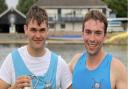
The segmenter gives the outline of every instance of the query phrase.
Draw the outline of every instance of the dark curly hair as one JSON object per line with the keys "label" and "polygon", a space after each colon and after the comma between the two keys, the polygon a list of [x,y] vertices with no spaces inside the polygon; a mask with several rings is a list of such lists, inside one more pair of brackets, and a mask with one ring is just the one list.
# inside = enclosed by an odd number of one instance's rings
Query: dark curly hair
{"label": "dark curly hair", "polygon": [[48,26],[48,16],[46,11],[44,10],[46,9],[43,9],[37,6],[38,5],[33,5],[29,10],[26,15],[26,26],[32,19],[32,21],[35,20],[38,22],[38,26],[39,25],[43,22],[45,21]]}

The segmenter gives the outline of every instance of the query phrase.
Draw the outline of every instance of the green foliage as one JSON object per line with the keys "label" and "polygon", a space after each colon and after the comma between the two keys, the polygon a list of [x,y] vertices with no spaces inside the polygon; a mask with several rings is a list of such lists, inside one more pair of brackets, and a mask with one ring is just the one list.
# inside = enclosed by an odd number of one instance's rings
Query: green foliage
{"label": "green foliage", "polygon": [[0,0],[0,14],[6,10],[7,8],[7,4],[6,6],[5,0]]}
{"label": "green foliage", "polygon": [[127,3],[128,5],[128,1],[126,0],[103,0],[108,6],[111,10],[112,8],[112,10],[117,16],[118,17],[127,17],[128,10]]}
{"label": "green foliage", "polygon": [[25,14],[26,14],[28,10],[37,0],[19,0],[17,7],[18,10]]}

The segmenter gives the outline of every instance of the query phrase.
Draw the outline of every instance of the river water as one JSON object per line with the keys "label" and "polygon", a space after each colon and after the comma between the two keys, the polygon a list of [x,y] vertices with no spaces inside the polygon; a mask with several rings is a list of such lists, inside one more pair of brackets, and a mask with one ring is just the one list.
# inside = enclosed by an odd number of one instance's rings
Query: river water
{"label": "river water", "polygon": [[[82,44],[73,44],[75,45],[71,44],[50,44],[46,46],[51,50],[54,51],[58,54],[59,54],[65,59],[67,63],[71,60],[72,56],[76,53],[81,52],[85,49],[84,48]],[[124,63],[128,70],[128,49],[127,45],[104,45],[104,47],[105,51],[110,53],[114,55],[113,56],[117,57],[118,58]],[[13,44],[9,45],[0,45],[0,67],[5,58],[8,54],[10,52],[16,48],[20,47],[22,45],[15,45]]]}

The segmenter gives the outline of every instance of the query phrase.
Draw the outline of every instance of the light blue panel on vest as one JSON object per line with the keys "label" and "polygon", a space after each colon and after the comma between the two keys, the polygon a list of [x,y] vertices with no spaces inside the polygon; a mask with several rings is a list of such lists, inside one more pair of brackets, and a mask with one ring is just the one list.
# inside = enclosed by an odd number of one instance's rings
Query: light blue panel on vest
{"label": "light blue panel on vest", "polygon": [[110,78],[110,68],[112,57],[113,56],[109,54],[108,53],[105,57],[102,62],[98,67],[99,68],[97,68],[93,70],[89,70],[86,66],[87,54],[85,53],[83,53],[80,58],[76,64],[75,69],[74,67],[73,78],[73,85],[72,83],[73,89],[111,89]]}
{"label": "light blue panel on vest", "polygon": [[49,67],[47,72],[42,76],[35,76],[26,66],[23,60],[18,51],[19,50],[14,50],[12,53],[12,58],[15,71],[15,74],[16,78],[20,76],[28,75],[32,75],[30,76],[34,75],[33,79],[32,80],[33,87],[35,86],[38,81],[38,83],[36,89],[44,89],[45,85],[48,83],[51,85],[52,89],[56,89],[56,73],[57,69],[58,57],[55,53],[52,52],[51,54],[51,58]]}

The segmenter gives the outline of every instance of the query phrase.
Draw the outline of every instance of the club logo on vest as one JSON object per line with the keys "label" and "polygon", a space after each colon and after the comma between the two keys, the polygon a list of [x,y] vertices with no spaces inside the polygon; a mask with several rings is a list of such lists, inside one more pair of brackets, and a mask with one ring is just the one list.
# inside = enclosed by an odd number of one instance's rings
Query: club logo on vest
{"label": "club logo on vest", "polygon": [[44,89],[52,89],[52,87],[51,83],[47,81],[46,83],[45,81],[45,84]]}
{"label": "club logo on vest", "polygon": [[92,89],[102,89],[102,87],[101,82],[99,82],[94,79],[93,78],[93,82],[94,82],[92,86]]}

